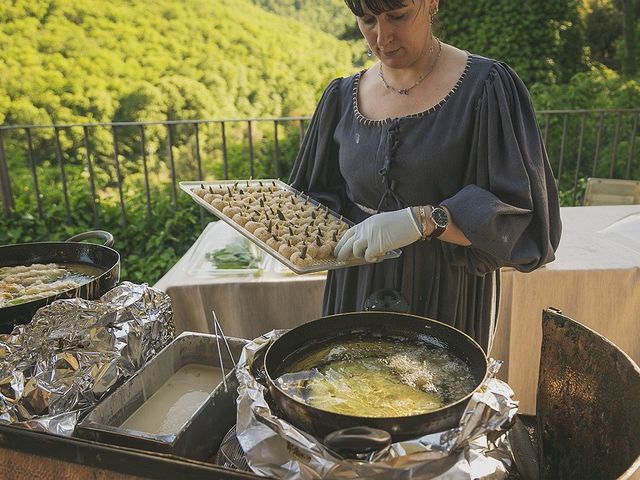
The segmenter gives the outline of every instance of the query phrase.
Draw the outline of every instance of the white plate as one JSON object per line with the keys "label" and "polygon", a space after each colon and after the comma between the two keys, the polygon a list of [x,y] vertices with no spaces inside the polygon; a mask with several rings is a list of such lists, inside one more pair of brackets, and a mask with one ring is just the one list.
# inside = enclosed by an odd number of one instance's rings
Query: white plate
{"label": "white plate", "polygon": [[[222,222],[223,229],[217,228],[215,236],[207,234],[209,230],[216,226],[213,222],[207,226],[194,245],[192,252],[189,257],[186,267],[186,271],[190,276],[199,277],[206,277],[222,275],[257,275],[261,273],[264,268],[264,262],[267,256],[258,248],[235,230],[231,228]],[[247,243],[250,251],[257,260],[257,265],[254,267],[240,268],[218,268],[206,258],[207,253],[225,248],[239,241]]]}

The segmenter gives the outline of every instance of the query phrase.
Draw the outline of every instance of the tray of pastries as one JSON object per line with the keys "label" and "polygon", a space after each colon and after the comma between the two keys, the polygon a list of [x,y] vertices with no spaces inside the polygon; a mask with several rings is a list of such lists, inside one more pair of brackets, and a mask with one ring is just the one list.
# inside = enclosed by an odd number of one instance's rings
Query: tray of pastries
{"label": "tray of pastries", "polygon": [[[180,182],[180,188],[192,197],[194,201],[234,228],[252,242],[286,266],[295,273],[302,274],[347,267],[366,263],[363,259],[355,258],[345,261],[338,261],[332,252],[344,232],[354,224],[308,196],[294,189],[280,180],[267,179],[265,180],[232,180],[209,182],[192,181]],[[383,258],[394,258],[400,255],[399,249],[386,253]]]}

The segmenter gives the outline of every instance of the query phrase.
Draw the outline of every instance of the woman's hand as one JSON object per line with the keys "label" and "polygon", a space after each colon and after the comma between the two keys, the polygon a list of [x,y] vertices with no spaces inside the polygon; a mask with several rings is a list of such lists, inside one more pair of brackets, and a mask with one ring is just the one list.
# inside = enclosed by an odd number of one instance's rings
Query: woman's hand
{"label": "woman's hand", "polygon": [[339,261],[343,261],[352,257],[363,258],[368,262],[377,262],[380,256],[391,250],[406,246],[422,238],[422,234],[409,207],[401,210],[376,214],[347,230],[336,246],[334,252]]}

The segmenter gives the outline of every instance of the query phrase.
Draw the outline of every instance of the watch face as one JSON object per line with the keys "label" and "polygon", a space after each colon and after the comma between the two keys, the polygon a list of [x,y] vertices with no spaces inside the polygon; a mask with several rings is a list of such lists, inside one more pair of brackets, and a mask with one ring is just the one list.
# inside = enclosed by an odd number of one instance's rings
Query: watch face
{"label": "watch face", "polygon": [[439,207],[435,207],[432,211],[431,216],[432,220],[433,220],[437,227],[446,228],[448,224],[448,217],[446,212],[443,208]]}

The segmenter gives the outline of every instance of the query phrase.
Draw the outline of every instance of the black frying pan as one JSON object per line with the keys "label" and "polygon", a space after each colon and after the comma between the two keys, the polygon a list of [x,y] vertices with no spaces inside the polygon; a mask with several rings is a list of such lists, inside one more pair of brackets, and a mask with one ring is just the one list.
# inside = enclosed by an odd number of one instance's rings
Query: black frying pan
{"label": "black frying pan", "polygon": [[370,311],[332,315],[304,324],[289,331],[274,341],[267,350],[264,361],[267,382],[271,396],[288,421],[311,434],[320,438],[336,431],[353,427],[367,427],[388,432],[394,441],[416,438],[427,434],[446,430],[457,426],[464,410],[473,392],[469,392],[466,396],[437,410],[422,414],[402,417],[358,417],[321,410],[295,399],[279,388],[274,379],[287,372],[287,368],[320,343],[364,333],[381,334],[385,336],[405,336],[409,341],[425,335],[434,337],[454,355],[469,365],[476,389],[484,380],[487,373],[487,359],[481,347],[470,337],[459,330],[437,321],[405,313]]}
{"label": "black frying pan", "polygon": [[[113,237],[110,233],[103,231],[92,231],[79,234],[70,238],[65,242],[39,242],[0,246],[0,267],[10,266],[29,265],[36,263],[56,263],[60,264],[69,263],[80,263],[99,268],[102,273],[79,287],[43,298],[16,305],[0,308],[0,333],[10,333],[15,324],[28,323],[39,308],[61,298],[68,298],[79,297],[87,299],[93,299],[97,298],[116,285],[119,280],[120,272],[120,257],[118,252],[109,247],[113,244]],[[102,239],[104,245],[80,242],[92,238]]]}

